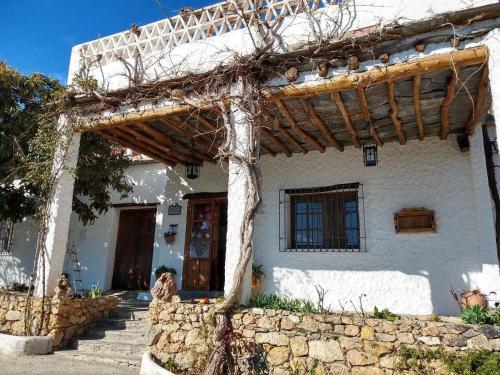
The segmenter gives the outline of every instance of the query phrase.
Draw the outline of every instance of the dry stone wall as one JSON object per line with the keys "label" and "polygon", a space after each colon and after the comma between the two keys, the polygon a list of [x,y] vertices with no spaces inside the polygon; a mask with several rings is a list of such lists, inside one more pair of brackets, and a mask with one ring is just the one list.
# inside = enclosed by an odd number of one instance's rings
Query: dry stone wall
{"label": "dry stone wall", "polygon": [[[71,338],[81,335],[84,331],[96,321],[106,316],[109,311],[117,306],[119,300],[115,297],[107,296],[93,299],[68,299],[48,298],[45,302],[45,311],[41,334],[44,336],[49,335],[53,337],[53,348],[58,349],[66,346]],[[23,336],[27,333],[33,335],[40,323],[40,314],[42,306],[42,300],[38,298],[33,299],[31,303],[31,312],[26,312],[27,296],[20,293],[1,291],[0,296],[0,333]]]}
{"label": "dry stone wall", "polygon": [[[235,312],[232,318],[235,335],[233,350],[238,360],[238,366],[242,373],[289,374],[331,374],[382,375],[394,374],[398,362],[397,351],[403,345],[414,348],[427,349],[441,348],[446,351],[458,352],[479,348],[500,352],[500,327],[467,325],[456,322],[434,322],[407,317],[394,321],[360,317],[355,315],[306,314],[256,308],[250,308]],[[152,301],[149,314],[151,326],[148,336],[148,344],[153,355],[161,362],[173,361],[178,367],[178,373],[196,374],[203,368],[211,349],[211,333],[213,329],[213,305],[201,305],[182,303],[163,303]],[[436,364],[433,373],[446,373],[441,365]]]}

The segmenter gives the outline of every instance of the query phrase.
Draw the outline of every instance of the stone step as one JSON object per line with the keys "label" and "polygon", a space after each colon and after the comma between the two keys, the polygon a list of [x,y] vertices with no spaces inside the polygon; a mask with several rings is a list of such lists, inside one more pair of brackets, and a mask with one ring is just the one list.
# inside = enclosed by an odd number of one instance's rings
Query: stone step
{"label": "stone step", "polygon": [[84,340],[89,339],[108,339],[121,338],[125,341],[129,342],[131,341],[144,342],[147,332],[143,329],[117,329],[95,328],[89,331],[83,337],[79,338]]}
{"label": "stone step", "polygon": [[63,357],[73,359],[77,361],[84,361],[124,366],[135,368],[140,368],[141,360],[141,356],[137,355],[123,354],[118,352],[110,353],[101,353],[89,351],[77,350],[65,350],[63,351],[56,351],[54,355]]}
{"label": "stone step", "polygon": [[79,339],[77,345],[77,351],[80,352],[80,351],[87,352],[98,353],[105,355],[118,353],[140,357],[146,350],[146,346],[144,342],[126,341],[122,341],[117,339],[113,340],[109,339]]}

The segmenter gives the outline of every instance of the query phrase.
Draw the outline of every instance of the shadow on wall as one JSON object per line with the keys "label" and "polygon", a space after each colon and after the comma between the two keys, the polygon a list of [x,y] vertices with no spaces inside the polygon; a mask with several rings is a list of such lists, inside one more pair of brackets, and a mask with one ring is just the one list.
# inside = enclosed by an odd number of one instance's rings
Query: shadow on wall
{"label": "shadow on wall", "polygon": [[27,270],[22,264],[21,260],[10,254],[0,254],[0,286],[9,286],[15,283],[22,284],[28,282],[28,276],[31,272],[31,270]]}

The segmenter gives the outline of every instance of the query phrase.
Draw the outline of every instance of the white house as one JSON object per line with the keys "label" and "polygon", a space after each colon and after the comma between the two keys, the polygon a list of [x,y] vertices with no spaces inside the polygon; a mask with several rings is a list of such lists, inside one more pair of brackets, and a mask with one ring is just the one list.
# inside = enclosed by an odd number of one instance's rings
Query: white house
{"label": "white house", "polygon": [[[496,220],[496,183],[489,184],[496,174],[489,166],[492,147],[499,127],[485,114],[500,114],[500,5],[495,1],[341,1],[303,2],[290,0],[259,2],[262,18],[277,22],[274,32],[280,41],[273,41],[274,60],[265,62],[277,71],[260,82],[265,111],[254,116],[264,116],[266,125],[261,130],[262,206],[256,217],[253,263],[262,264],[265,274],[263,292],[317,301],[316,285],[327,291],[325,302],[334,309],[351,309],[361,302],[367,311],[376,306],[400,313],[457,315],[458,309],[449,290],[478,288],[495,301],[500,300],[500,283]],[[85,228],[71,212],[72,175],[62,169],[47,238],[47,293],[61,272],[67,272],[74,278],[75,253],[80,264],[82,285],[85,289],[98,281],[106,289],[149,289],[154,283],[154,270],[161,265],[176,268],[178,285],[187,290],[220,291],[231,288],[234,268],[239,256],[239,233],[245,201],[245,186],[233,160],[211,163],[221,138],[221,120],[214,105],[197,106],[173,96],[121,106],[98,115],[88,129],[156,159],[132,165],[126,172],[135,189],[126,200],[113,197],[114,207]],[[132,86],[124,71],[140,61],[141,83],[179,80],[216,73],[233,62],[235,55],[248,56],[256,50],[251,38],[262,36],[227,9],[235,3],[222,3],[73,47],[68,81],[81,72],[95,77],[103,89],[118,96]],[[4,252],[0,257],[0,283],[25,282],[33,264],[37,235],[35,225],[29,219],[4,232]],[[234,96],[227,98],[231,121],[238,122],[238,142],[245,146],[248,127]],[[75,166],[79,139],[77,134],[71,140],[72,151],[61,162],[68,166]],[[241,1],[241,12],[254,16],[252,1]],[[188,178],[186,167],[199,164],[198,178]],[[488,134],[483,138],[482,125],[486,123]],[[195,102],[187,84],[186,95]],[[321,51],[321,42],[332,46]]]}

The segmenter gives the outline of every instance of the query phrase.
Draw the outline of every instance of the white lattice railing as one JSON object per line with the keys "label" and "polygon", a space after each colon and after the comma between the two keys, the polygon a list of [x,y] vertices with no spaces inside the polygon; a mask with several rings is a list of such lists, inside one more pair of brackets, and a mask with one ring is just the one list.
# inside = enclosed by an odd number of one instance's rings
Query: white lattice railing
{"label": "white lattice railing", "polygon": [[136,33],[130,30],[92,41],[81,45],[81,56],[87,66],[99,61],[102,65],[122,58],[126,59],[140,54],[142,56],[184,44],[213,37],[246,27],[246,25],[254,23],[257,16],[262,20],[271,21],[285,16],[314,11],[332,5],[338,4],[340,0],[236,0],[218,3],[195,11],[182,11],[179,15],[141,27]]}

